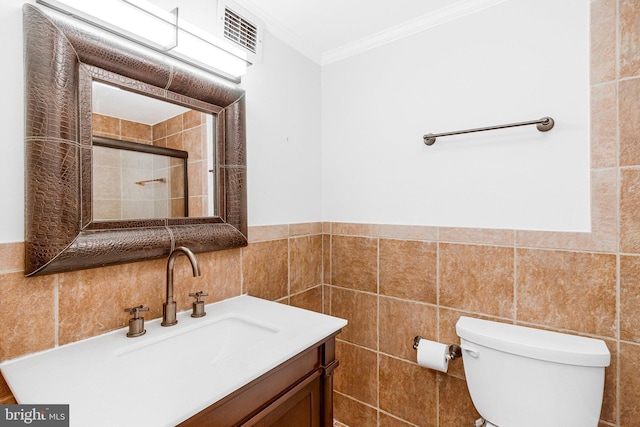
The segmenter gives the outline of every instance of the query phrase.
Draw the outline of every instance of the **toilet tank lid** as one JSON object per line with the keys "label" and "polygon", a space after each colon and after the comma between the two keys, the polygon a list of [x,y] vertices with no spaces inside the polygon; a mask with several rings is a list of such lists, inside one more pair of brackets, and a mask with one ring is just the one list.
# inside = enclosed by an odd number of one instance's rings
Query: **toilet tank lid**
{"label": "toilet tank lid", "polygon": [[470,342],[497,350],[522,356],[542,360],[572,365],[599,367],[610,366],[610,354],[605,343],[601,340],[526,327],[478,319],[462,316],[455,325],[458,336]]}

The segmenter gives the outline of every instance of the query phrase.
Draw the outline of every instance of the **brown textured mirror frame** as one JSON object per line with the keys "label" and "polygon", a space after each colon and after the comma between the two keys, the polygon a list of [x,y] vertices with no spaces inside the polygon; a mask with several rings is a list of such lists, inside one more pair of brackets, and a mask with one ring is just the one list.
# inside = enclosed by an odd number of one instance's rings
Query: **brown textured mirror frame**
{"label": "brown textured mirror frame", "polygon": [[[32,276],[130,262],[167,256],[173,247],[186,246],[197,253],[247,246],[247,219],[244,91],[220,79],[136,46],[71,19],[26,3],[23,9],[25,66],[25,275]],[[218,217],[178,218],[156,220],[92,222],[91,189],[92,132],[91,117],[91,83],[93,79],[115,82],[122,87],[217,114],[216,180]]]}

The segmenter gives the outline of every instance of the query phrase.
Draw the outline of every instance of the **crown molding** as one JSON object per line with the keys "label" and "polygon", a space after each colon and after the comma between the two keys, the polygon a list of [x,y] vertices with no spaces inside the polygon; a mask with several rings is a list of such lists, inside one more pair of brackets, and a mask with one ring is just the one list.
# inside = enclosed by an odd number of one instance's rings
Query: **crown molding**
{"label": "crown molding", "polygon": [[260,18],[264,22],[266,30],[273,35],[317,64],[321,66],[322,58],[322,52],[305,41],[300,36],[293,32],[283,25],[275,18],[255,3],[249,0],[233,0],[234,2],[243,7]]}
{"label": "crown molding", "polygon": [[299,36],[284,26],[275,18],[258,6],[256,0],[233,0],[264,21],[267,31],[307,57],[316,63],[322,66],[346,59],[369,50],[418,33],[468,15],[473,14],[501,3],[508,0],[462,0],[448,6],[364,38],[355,41],[329,51],[322,52],[305,41]]}
{"label": "crown molding", "polygon": [[405,38],[443,24],[497,5],[508,0],[463,0],[454,4],[419,17],[370,36],[347,44],[335,49],[329,51],[323,52],[321,63],[322,66],[346,59],[371,49]]}

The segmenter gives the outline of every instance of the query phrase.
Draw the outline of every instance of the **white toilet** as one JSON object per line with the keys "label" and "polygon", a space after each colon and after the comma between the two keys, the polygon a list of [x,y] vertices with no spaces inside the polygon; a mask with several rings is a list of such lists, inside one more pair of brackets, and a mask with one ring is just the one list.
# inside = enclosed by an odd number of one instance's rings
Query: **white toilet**
{"label": "white toilet", "polygon": [[467,384],[474,405],[483,418],[476,424],[491,427],[597,427],[601,409],[604,385],[604,368],[610,364],[610,354],[604,341],[466,317],[461,317],[456,324],[456,331],[461,340],[462,353]]}

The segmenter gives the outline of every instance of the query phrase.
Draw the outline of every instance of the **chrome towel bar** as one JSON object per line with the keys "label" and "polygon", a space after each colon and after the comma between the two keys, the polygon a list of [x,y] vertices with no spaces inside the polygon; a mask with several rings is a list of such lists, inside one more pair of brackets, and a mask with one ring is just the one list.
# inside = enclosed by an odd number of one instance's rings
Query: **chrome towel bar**
{"label": "chrome towel bar", "polygon": [[423,136],[424,143],[429,146],[433,145],[438,137],[454,135],[477,132],[500,129],[529,125],[537,125],[537,129],[542,132],[550,131],[554,126],[554,120],[550,117],[544,117],[538,120],[522,122],[500,125],[478,128],[434,134],[427,134]]}

